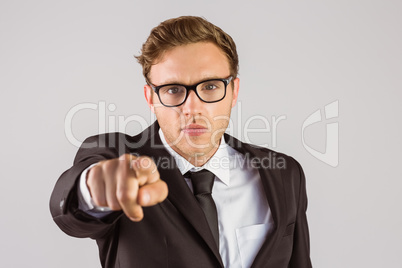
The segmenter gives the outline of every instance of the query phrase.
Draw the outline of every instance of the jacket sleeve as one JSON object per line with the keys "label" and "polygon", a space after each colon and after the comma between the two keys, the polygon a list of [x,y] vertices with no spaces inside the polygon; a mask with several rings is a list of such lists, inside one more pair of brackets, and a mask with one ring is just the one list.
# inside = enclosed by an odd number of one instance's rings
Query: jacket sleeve
{"label": "jacket sleeve", "polygon": [[293,249],[291,258],[289,264],[288,268],[308,268],[312,267],[310,256],[310,252],[309,233],[307,219],[306,215],[307,205],[306,182],[303,170],[299,163],[295,161],[297,165],[299,173],[300,180],[299,189],[299,195],[297,213],[295,224],[293,245]]}
{"label": "jacket sleeve", "polygon": [[96,136],[91,137],[85,140],[78,151],[74,161],[73,166],[62,174],[56,183],[50,199],[50,209],[53,219],[60,229],[69,235],[76,237],[90,237],[94,239],[105,236],[113,227],[115,222],[122,213],[120,212],[114,212],[102,219],[97,219],[78,209],[77,185],[81,174],[86,168],[93,164],[103,160],[117,158],[120,154],[124,153],[124,149],[120,150],[118,145],[122,134],[115,133]]}

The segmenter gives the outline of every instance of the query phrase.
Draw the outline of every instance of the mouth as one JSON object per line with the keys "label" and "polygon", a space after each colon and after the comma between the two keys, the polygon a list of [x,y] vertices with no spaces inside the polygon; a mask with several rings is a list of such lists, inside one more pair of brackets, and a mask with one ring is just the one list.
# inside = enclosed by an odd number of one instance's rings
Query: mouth
{"label": "mouth", "polygon": [[188,124],[190,125],[186,125],[182,130],[183,133],[190,136],[199,136],[207,132],[208,132],[208,128],[204,126],[197,124]]}

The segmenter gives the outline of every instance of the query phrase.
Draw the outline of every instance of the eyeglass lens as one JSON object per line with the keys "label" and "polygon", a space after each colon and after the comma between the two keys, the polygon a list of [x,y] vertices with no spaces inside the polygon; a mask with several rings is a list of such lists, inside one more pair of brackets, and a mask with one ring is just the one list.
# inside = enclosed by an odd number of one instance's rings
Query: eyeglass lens
{"label": "eyeglass lens", "polygon": [[[225,94],[225,83],[220,80],[211,80],[209,81],[203,82],[197,85],[196,91],[200,99],[207,102],[212,102],[217,101],[223,98]],[[160,99],[163,104],[168,105],[174,106],[175,105],[179,105],[185,100],[187,92],[186,87],[182,85],[168,85],[160,88],[159,91],[159,95]]]}

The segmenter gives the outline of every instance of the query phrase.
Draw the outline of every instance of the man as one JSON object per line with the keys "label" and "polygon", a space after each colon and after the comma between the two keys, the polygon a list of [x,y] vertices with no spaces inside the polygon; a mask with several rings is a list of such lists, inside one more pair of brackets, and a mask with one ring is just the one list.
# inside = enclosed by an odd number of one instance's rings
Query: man
{"label": "man", "polygon": [[308,226],[305,213],[307,204],[304,175],[300,165],[291,157],[262,148],[243,143],[224,133],[228,125],[231,109],[235,106],[239,90],[238,59],[235,44],[230,36],[214,25],[199,17],[180,17],[165,21],[152,30],[142,49],[142,53],[137,59],[143,67],[143,72],[147,83],[144,87],[145,98],[151,110],[156,114],[157,122],[138,135],[133,137],[120,133],[105,134],[88,138],[82,145],[74,161],[74,165],[61,176],[56,185],[51,198],[50,207],[55,222],[67,234],[77,237],[89,237],[97,240],[102,267],[172,267],[176,268],[235,267],[295,267],[299,268],[310,267]]}

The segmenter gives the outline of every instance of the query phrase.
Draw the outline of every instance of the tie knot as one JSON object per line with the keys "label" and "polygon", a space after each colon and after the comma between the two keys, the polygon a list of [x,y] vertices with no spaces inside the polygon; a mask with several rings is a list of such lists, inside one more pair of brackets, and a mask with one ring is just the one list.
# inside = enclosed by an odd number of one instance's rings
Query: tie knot
{"label": "tie knot", "polygon": [[194,195],[203,194],[211,194],[215,175],[211,172],[205,169],[202,170],[197,172],[188,172],[184,175],[187,177],[187,176],[191,179],[193,187]]}

